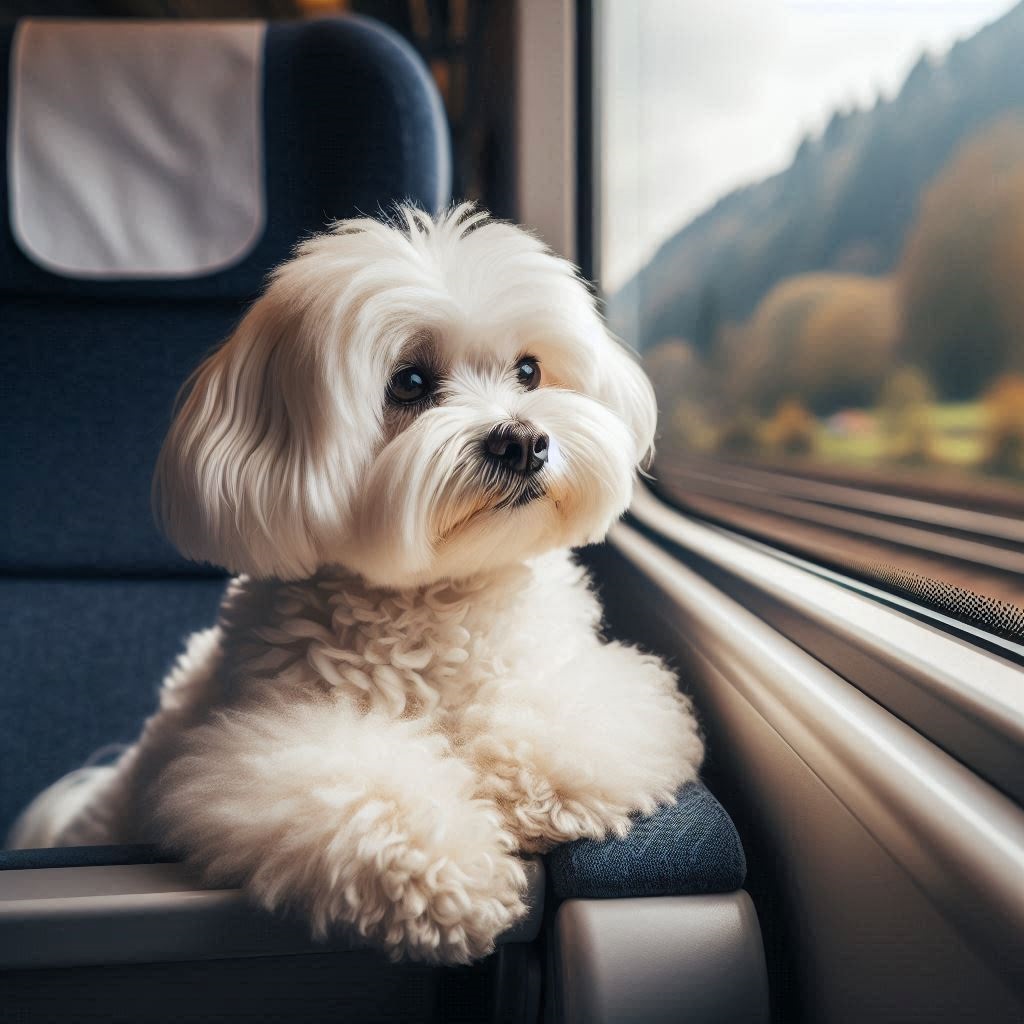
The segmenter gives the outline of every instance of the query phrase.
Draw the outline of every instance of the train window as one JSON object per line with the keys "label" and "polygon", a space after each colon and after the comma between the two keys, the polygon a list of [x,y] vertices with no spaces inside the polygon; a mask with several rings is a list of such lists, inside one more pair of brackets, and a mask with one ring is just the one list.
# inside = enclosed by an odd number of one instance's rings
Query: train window
{"label": "train window", "polygon": [[660,495],[689,511],[1012,640],[1024,638],[1024,123],[1024,4],[1002,0],[900,4],[715,0],[606,0],[594,6],[597,192],[594,260],[613,330],[637,346],[660,399],[662,426],[653,474]]}

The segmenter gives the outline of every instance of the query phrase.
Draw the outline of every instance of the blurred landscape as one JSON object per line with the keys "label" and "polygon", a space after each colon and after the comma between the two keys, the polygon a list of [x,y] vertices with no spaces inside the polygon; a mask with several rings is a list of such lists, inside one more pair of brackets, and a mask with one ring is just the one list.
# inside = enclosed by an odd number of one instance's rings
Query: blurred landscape
{"label": "blurred landscape", "polygon": [[668,240],[649,264],[607,301],[612,329],[639,346],[661,407],[661,454],[709,454],[789,465],[836,464],[902,478],[950,479],[952,488],[986,476],[996,487],[1024,488],[1024,2],[937,61],[922,56],[893,100],[879,100],[872,108],[835,113],[822,135],[804,140],[786,171],[728,195]]}

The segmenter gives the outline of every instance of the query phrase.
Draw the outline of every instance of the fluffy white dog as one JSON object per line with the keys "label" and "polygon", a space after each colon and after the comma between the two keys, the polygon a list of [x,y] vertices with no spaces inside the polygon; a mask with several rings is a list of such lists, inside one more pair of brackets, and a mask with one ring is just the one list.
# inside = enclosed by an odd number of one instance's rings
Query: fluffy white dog
{"label": "fluffy white dog", "polygon": [[567,840],[627,833],[631,814],[651,812],[697,774],[703,748],[690,705],[661,661],[599,637],[600,606],[567,549],[601,539],[629,503],[637,468],[651,449],[656,413],[651,386],[625,350],[610,337],[575,270],[523,230],[463,206],[437,219],[403,209],[397,227],[365,219],[344,222],[299,246],[229,340],[198,368],[184,395],[155,469],[155,504],[164,529],[184,554],[241,573],[228,588],[217,626],[192,636],[139,740],[114,765],[81,769],[42,794],[22,816],[11,839],[20,847],[151,840],[181,853],[213,883],[241,883],[267,908],[290,907],[306,913],[318,935],[344,924],[395,956],[458,963],[484,955],[525,910],[521,851],[540,851]]}

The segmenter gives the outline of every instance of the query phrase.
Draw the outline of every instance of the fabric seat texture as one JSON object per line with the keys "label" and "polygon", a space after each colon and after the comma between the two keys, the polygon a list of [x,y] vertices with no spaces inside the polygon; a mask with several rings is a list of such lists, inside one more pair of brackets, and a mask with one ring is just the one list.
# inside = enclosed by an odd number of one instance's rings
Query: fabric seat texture
{"label": "fabric seat texture", "polygon": [[0,26],[0,211],[0,488],[0,753],[0,834],[35,793],[109,743],[130,741],[155,705],[156,689],[190,631],[212,624],[224,580],[217,570],[184,561],[159,537],[148,504],[152,470],[179,388],[204,355],[226,337],[260,289],[267,274],[300,240],[338,218],[378,213],[403,200],[435,212],[450,199],[450,143],[440,98],[421,60],[405,41],[373,21],[350,17],[268,24],[264,38],[262,95],[265,228],[257,244],[235,264],[213,274],[188,279],[102,280],[58,276],[35,264],[20,250],[9,225],[8,117],[12,99],[10,66],[16,26]]}

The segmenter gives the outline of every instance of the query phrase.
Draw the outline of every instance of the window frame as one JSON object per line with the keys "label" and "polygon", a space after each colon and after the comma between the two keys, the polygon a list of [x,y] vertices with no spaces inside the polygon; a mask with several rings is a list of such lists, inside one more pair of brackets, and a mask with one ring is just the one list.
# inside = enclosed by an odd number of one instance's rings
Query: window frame
{"label": "window frame", "polygon": [[[576,239],[577,261],[585,278],[590,281],[599,302],[603,301],[601,288],[602,130],[601,114],[602,84],[598,71],[602,55],[603,0],[576,0],[575,20],[577,25],[575,80],[578,134],[575,158],[577,220]],[[958,637],[986,651],[1024,664],[1024,645],[1008,640],[964,619],[959,619],[914,600],[914,596],[879,587],[845,574],[840,565],[837,571],[813,561],[813,555],[787,552],[784,545],[773,540],[745,534],[742,527],[732,526],[724,519],[717,524],[784,560],[797,561],[838,582],[839,586],[857,590],[913,619],[929,622],[948,635]],[[660,493],[656,500],[664,507],[695,522],[711,522],[700,510],[683,509]],[[940,532],[934,542],[940,546],[944,538]],[[769,466],[760,471],[769,475],[774,472]],[[993,547],[993,557],[998,558],[999,548]],[[936,509],[947,508],[936,502]]]}
{"label": "window frame", "polygon": [[[1015,681],[1024,695],[1024,647],[938,614],[921,605],[791,555],[777,547],[696,517],[640,486],[627,523],[681,564],[695,569],[725,594],[737,599],[780,633],[1018,804],[1024,806],[1024,774],[1018,766],[1024,743],[1024,701],[1001,703],[994,679],[1005,689]],[[600,84],[597,70],[601,48],[602,0],[559,0],[551,6],[539,0],[521,0],[519,11],[519,74],[529,80],[531,63],[521,49],[537,39],[546,40],[538,59],[549,62],[554,53],[566,53],[567,32],[575,39],[574,54],[560,66],[560,102],[536,103],[537,97],[522,80],[519,88],[534,99],[524,104],[520,119],[520,165],[536,159],[536,145],[525,145],[525,132],[544,123],[544,138],[565,138],[566,97],[574,97],[576,131],[573,143],[547,150],[531,172],[520,172],[520,184],[540,176],[574,183],[575,234],[568,239],[559,220],[546,222],[522,190],[524,218],[553,245],[560,236],[564,255],[574,252],[582,270],[600,296]]]}
{"label": "window frame", "polygon": [[[710,770],[727,779],[733,806],[743,811],[745,840],[781,842],[775,830],[800,834],[828,829],[839,807],[880,847],[961,938],[965,946],[1012,991],[1024,993],[1024,976],[1016,949],[1024,929],[1024,892],[1019,883],[1024,864],[1024,808],[826,663],[737,596],[722,590],[721,585],[629,521],[612,528],[609,560],[624,559],[627,575],[613,574],[615,584],[629,591],[625,626],[684,667],[684,685],[698,700],[705,723],[717,729]],[[743,765],[763,755],[757,735],[774,735],[787,755],[787,764],[770,766],[784,774],[799,764],[838,802],[828,818],[806,821],[803,811],[788,806],[791,795],[774,783],[767,803],[756,804],[757,821],[745,821],[751,809],[740,807],[762,783],[744,776]],[[803,847],[796,863],[761,869],[775,872],[793,900],[801,900],[800,871],[818,872],[815,849]],[[661,526],[707,529],[652,498],[652,506],[661,509]],[[851,891],[834,893],[839,904],[871,882],[871,875],[850,877]],[[890,937],[882,933],[866,956],[884,956]],[[815,905],[803,911],[829,917],[829,908]],[[768,913],[779,914],[771,888]],[[878,892],[864,892],[867,902],[882,898]],[[730,539],[725,542],[743,549],[742,541]],[[762,860],[771,854],[758,844]]]}
{"label": "window frame", "polygon": [[[684,689],[692,693],[710,732],[708,773],[730,798],[755,858],[767,862],[786,836],[806,836],[838,825],[841,806],[867,833],[857,852],[876,842],[963,941],[964,957],[989,969],[1015,992],[1024,991],[1014,948],[1024,928],[1024,894],[1018,885],[1024,860],[1024,670],[1011,643],[939,616],[922,606],[833,572],[677,508],[640,482],[628,517],[613,528],[606,546],[582,557],[594,566],[613,634],[651,647],[680,667]],[[602,0],[579,0],[577,7],[577,261],[600,297],[601,143],[599,66]],[[817,849],[804,845],[783,865],[760,864],[754,890],[770,947],[786,971],[788,921],[821,927],[862,912],[804,903],[805,873],[819,874]],[[807,769],[838,803],[811,828],[804,819],[812,812],[788,808],[792,792],[774,780],[759,784],[748,775],[766,750],[757,736],[777,737],[779,763],[767,775]],[[887,963],[897,950],[904,958],[929,949],[924,914],[899,935],[877,935],[864,963]],[[856,893],[865,903],[862,937],[872,933],[871,905],[891,894],[872,892],[870,873],[850,877],[851,891],[834,895],[840,907]],[[780,1001],[824,998],[793,989],[810,981],[777,977],[772,975]],[[897,1001],[927,982],[926,972],[908,972],[891,997]],[[913,935],[914,952],[899,944]],[[748,792],[761,802],[745,807]]]}
{"label": "window frame", "polygon": [[837,574],[819,574],[814,566],[781,556],[776,550],[733,532],[701,522],[672,508],[643,487],[637,489],[627,526],[658,545],[663,551],[694,571],[842,678],[1024,807],[1024,668],[992,650],[953,635],[842,582]]}

